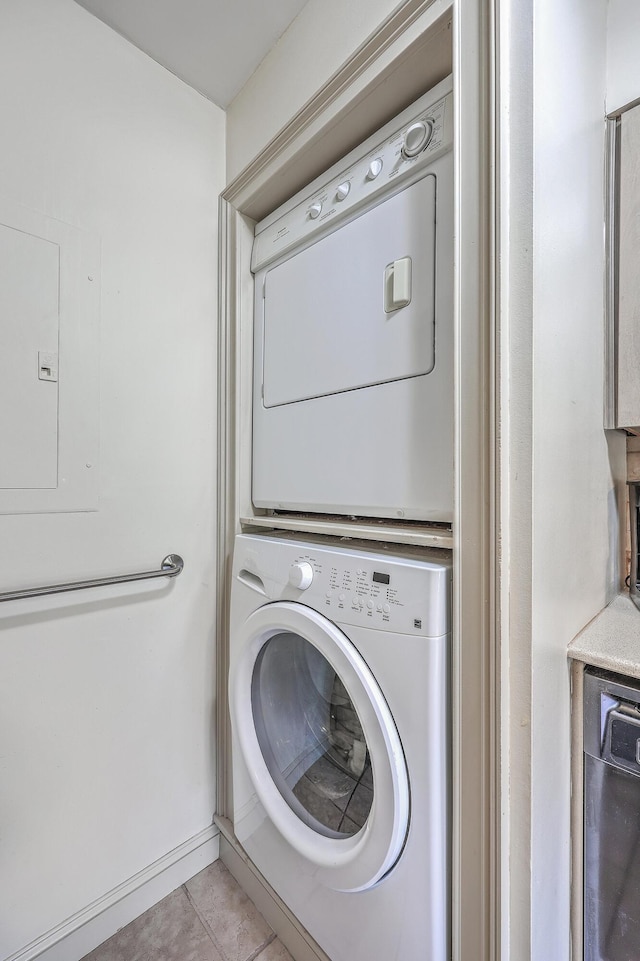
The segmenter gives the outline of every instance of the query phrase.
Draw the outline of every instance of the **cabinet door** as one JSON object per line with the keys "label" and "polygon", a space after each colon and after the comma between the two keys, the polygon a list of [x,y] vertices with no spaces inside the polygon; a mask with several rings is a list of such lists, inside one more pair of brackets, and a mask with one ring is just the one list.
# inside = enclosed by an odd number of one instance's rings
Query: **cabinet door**
{"label": "cabinet door", "polygon": [[57,366],[59,331],[59,248],[56,244],[0,223],[0,398],[0,489],[56,488],[58,484],[58,399]]}
{"label": "cabinet door", "polygon": [[617,337],[617,405],[616,427],[630,427],[640,425],[640,106],[623,113],[621,120],[620,158],[619,231],[618,308]]}
{"label": "cabinet door", "polygon": [[98,510],[99,400],[98,383],[99,361],[100,253],[98,237],[0,196],[0,514],[37,513]]}

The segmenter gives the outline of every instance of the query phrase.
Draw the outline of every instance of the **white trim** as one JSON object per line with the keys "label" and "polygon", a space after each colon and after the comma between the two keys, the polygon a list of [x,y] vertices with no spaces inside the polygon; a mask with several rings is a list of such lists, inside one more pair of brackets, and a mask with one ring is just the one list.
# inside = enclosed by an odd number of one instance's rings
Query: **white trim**
{"label": "white trim", "polygon": [[533,297],[530,254],[533,242],[532,196],[533,170],[533,24],[529,0],[514,0],[496,5],[496,134],[498,142],[495,184],[497,193],[496,285],[496,361],[499,445],[496,469],[500,541],[497,576],[499,580],[499,648],[496,652],[499,694],[501,804],[499,810],[500,861],[497,867],[501,914],[499,921],[500,957],[506,961],[527,961],[531,955],[531,842],[531,668],[530,643],[521,639],[531,638],[532,464],[531,429],[533,358],[531,307]]}
{"label": "white trim", "polygon": [[616,168],[616,163],[619,155],[620,118],[608,118],[606,122],[605,197],[605,275],[604,279],[605,299],[605,366],[604,389],[604,429],[615,429],[617,425],[617,273],[618,254],[617,245],[618,222],[619,179]]}
{"label": "white trim", "polygon": [[[385,541],[400,544],[418,545],[424,547],[435,547],[449,550],[453,549],[453,536],[450,528],[445,525],[439,527],[413,522],[400,529],[396,524],[388,530],[381,531],[381,525],[363,519],[358,524],[355,534],[359,540]],[[335,538],[354,536],[354,525],[349,519],[298,514],[290,515],[277,514],[260,517],[240,517],[240,523],[247,533],[252,528],[263,528],[329,535]]]}
{"label": "white trim", "polygon": [[455,278],[454,315],[456,342],[455,399],[455,501],[454,514],[452,728],[453,829],[452,954],[454,961],[499,958],[499,871],[500,837],[495,825],[499,805],[498,716],[496,708],[496,662],[500,584],[497,576],[500,559],[500,523],[496,476],[499,460],[497,413],[495,282],[495,98],[494,3],[468,3],[456,0],[454,20],[454,54]]}
{"label": "white trim", "polygon": [[219,855],[219,829],[212,824],[178,846],[136,874],[4,960],[9,961],[31,961],[37,957],[42,961],[77,961],[148,909],[217,859]]}

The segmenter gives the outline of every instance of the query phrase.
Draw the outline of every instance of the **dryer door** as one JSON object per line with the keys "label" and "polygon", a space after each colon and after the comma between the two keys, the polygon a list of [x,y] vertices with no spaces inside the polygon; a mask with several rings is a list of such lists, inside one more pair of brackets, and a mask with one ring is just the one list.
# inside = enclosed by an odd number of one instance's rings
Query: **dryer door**
{"label": "dryer door", "polygon": [[[435,365],[436,176],[430,174],[265,273],[263,330],[257,322],[255,335],[263,337],[263,404],[267,408],[428,374]],[[402,274],[403,300],[393,301],[392,289]]]}
{"label": "dryer door", "polygon": [[230,681],[230,706],[235,733],[256,792],[269,818],[292,847],[318,868],[318,875],[328,887],[344,891],[364,890],[376,884],[394,866],[402,850],[409,826],[409,783],[404,755],[394,721],[378,684],[353,644],[334,624],[315,611],[300,604],[282,602],[263,605],[249,617],[233,643],[241,653],[232,669]]}

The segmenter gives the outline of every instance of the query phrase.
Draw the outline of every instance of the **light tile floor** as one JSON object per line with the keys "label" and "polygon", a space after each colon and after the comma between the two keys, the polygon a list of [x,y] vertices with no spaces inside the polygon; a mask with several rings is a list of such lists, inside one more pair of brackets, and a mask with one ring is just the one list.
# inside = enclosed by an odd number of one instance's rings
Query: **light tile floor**
{"label": "light tile floor", "polygon": [[82,961],[294,961],[221,861],[216,861],[86,956]]}

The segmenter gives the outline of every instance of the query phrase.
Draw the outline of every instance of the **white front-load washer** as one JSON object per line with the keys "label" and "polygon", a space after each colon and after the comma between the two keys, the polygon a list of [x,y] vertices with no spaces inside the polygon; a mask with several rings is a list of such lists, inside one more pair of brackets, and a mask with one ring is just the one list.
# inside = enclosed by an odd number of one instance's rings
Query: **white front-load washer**
{"label": "white front-load washer", "polygon": [[252,500],[257,508],[451,523],[453,511],[453,340],[453,97],[449,77],[256,226],[252,257],[255,285],[253,373]]}
{"label": "white front-load washer", "polygon": [[235,834],[254,864],[332,961],[447,961],[450,955],[449,782],[449,622],[451,567],[447,552],[348,544],[286,534],[242,534],[236,538],[231,596],[229,697],[232,726],[233,815]]}

